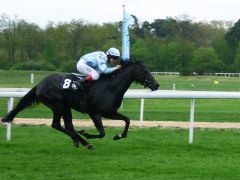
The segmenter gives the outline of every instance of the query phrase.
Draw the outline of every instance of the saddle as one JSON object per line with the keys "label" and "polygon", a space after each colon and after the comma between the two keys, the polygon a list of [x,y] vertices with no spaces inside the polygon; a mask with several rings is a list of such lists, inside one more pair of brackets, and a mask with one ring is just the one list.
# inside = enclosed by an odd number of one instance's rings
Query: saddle
{"label": "saddle", "polygon": [[83,75],[75,73],[73,73],[65,75],[61,84],[62,89],[65,90],[71,90],[75,91],[78,90],[82,90],[86,87],[88,83],[82,82],[84,83],[80,82],[83,81],[86,76],[87,75]]}

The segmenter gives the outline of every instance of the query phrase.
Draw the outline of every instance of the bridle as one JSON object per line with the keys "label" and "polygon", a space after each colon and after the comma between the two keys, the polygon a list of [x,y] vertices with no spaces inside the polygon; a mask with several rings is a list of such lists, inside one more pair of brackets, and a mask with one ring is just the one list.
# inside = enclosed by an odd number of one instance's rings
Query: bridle
{"label": "bridle", "polygon": [[141,79],[144,79],[142,83],[141,81],[140,84],[142,84],[144,87],[145,88],[151,85],[151,81],[149,79],[151,78],[147,78],[150,76],[148,75],[149,73],[144,66],[145,65],[141,62],[140,61],[139,65],[141,69],[141,71],[140,75],[142,76]]}
{"label": "bridle", "polygon": [[134,61],[133,63],[129,62],[125,62],[125,64],[123,64],[123,68],[120,69],[116,71],[115,72],[113,76],[114,77],[116,77],[123,72],[126,67],[132,64],[133,66],[133,64],[138,65],[139,68],[140,66],[139,78],[140,80],[144,79],[144,80],[140,82],[135,82],[138,83],[144,86],[144,88],[149,87],[147,86],[151,86],[152,82],[151,83],[151,79],[148,74],[149,74],[149,73],[144,64],[142,63],[144,62],[138,61]]}

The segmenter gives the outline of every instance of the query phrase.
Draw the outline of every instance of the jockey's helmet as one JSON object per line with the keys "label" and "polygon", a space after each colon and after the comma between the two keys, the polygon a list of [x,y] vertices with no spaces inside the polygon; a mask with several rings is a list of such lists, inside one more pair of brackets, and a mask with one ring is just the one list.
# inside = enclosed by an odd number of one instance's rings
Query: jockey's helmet
{"label": "jockey's helmet", "polygon": [[106,54],[110,56],[114,59],[118,59],[120,56],[120,51],[117,49],[113,47],[109,49],[106,53]]}

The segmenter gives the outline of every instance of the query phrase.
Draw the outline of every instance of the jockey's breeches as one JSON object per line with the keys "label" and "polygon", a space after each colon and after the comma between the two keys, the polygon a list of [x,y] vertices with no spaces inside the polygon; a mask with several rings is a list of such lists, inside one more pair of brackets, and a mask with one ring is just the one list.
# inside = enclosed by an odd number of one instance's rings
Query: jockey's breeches
{"label": "jockey's breeches", "polygon": [[77,64],[77,67],[78,71],[86,75],[91,75],[93,79],[94,80],[98,80],[100,76],[99,72],[90,66],[85,63],[84,60],[85,59],[80,59]]}

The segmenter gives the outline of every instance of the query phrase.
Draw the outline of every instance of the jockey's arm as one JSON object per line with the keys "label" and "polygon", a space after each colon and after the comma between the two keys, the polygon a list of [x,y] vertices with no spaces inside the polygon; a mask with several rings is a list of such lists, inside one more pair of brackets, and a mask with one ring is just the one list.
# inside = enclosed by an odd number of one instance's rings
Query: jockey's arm
{"label": "jockey's arm", "polygon": [[111,73],[116,70],[117,70],[117,67],[110,67],[112,68],[107,67],[107,66],[106,62],[102,59],[99,59],[98,62],[98,68],[102,73],[107,74]]}

